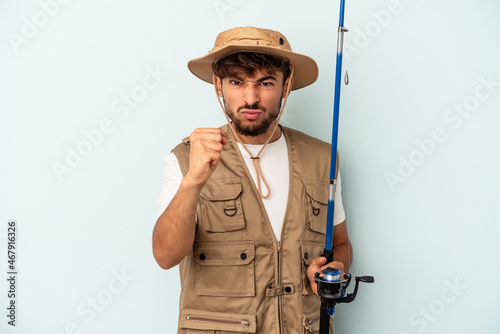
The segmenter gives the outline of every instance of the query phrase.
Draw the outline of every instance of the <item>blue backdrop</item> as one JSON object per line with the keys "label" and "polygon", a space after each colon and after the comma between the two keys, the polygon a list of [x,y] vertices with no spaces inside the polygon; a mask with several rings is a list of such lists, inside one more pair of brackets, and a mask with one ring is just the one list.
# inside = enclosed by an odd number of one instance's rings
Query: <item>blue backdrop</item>
{"label": "blue backdrop", "polygon": [[[0,257],[6,279],[0,279],[1,333],[175,333],[177,321],[179,284],[177,268],[166,272],[157,266],[151,252],[151,234],[157,215],[157,196],[160,190],[163,156],[196,127],[219,126],[225,122],[211,86],[195,78],[186,68],[187,61],[207,53],[219,32],[232,27],[252,25],[282,31],[290,41],[294,50],[314,57],[321,71],[316,84],[291,94],[282,123],[329,142],[331,130],[338,8],[338,1],[268,1],[258,0],[138,1],[3,0],[0,4]],[[497,333],[500,326],[498,270],[500,225],[499,165],[500,139],[500,42],[500,2],[492,0],[446,2],[441,0],[350,0],[346,1],[344,67],[350,74],[350,85],[342,87],[339,148],[348,231],[354,248],[353,275],[375,275],[376,284],[362,286],[356,302],[338,307],[335,317],[335,333]],[[16,223],[14,271],[8,268],[9,222]],[[15,327],[9,325],[9,309],[14,301]],[[9,277],[15,276],[13,289]]]}

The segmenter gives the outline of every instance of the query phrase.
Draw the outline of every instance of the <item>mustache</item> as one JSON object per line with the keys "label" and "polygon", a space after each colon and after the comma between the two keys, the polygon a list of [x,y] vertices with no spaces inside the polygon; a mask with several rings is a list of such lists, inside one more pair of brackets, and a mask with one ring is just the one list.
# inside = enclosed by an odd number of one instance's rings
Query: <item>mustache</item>
{"label": "mustache", "polygon": [[238,112],[242,110],[242,109],[255,110],[259,109],[265,111],[265,108],[259,105],[257,101],[256,103],[252,104],[253,105],[246,104],[242,106],[240,106],[237,110]]}

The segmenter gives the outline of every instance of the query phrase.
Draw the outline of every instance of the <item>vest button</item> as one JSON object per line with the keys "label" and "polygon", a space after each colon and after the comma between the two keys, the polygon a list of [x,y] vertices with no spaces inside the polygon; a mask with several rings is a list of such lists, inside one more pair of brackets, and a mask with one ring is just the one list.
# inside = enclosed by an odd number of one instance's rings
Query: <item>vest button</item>
{"label": "vest button", "polygon": [[240,256],[241,259],[244,260],[248,257],[247,256],[246,253],[241,253]]}
{"label": "vest button", "polygon": [[304,258],[307,260],[309,258],[309,254],[307,252],[304,254]]}
{"label": "vest button", "polygon": [[199,255],[199,259],[203,261],[206,259],[206,255],[202,253]]}
{"label": "vest button", "polygon": [[287,286],[288,287],[284,287],[286,288],[284,289],[286,293],[290,293],[292,291],[291,287]]}

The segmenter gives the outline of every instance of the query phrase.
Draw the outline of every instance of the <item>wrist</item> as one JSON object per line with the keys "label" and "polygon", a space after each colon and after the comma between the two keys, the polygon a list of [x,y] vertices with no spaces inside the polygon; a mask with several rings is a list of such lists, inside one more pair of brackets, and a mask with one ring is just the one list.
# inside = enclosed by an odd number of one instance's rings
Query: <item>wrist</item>
{"label": "wrist", "polygon": [[190,176],[188,172],[181,182],[180,189],[190,192],[195,192],[198,196],[199,194],[203,188],[206,182],[202,182],[198,181]]}

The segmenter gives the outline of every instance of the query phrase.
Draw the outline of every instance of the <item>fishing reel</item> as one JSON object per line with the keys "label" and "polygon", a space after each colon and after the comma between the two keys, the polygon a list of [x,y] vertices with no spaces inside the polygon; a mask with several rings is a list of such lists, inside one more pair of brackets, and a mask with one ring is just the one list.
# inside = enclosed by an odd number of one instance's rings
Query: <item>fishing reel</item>
{"label": "fishing reel", "polygon": [[355,287],[353,292],[345,295],[346,290],[351,281],[351,274],[347,273],[342,276],[340,270],[332,267],[327,267],[326,269],[322,270],[323,276],[320,276],[320,272],[315,274],[315,281],[317,284],[317,291],[322,300],[321,308],[321,312],[325,312],[329,315],[333,315],[335,305],[338,303],[351,303],[355,298],[357,293],[359,282],[370,283],[374,282],[374,276],[367,276],[355,277]]}

